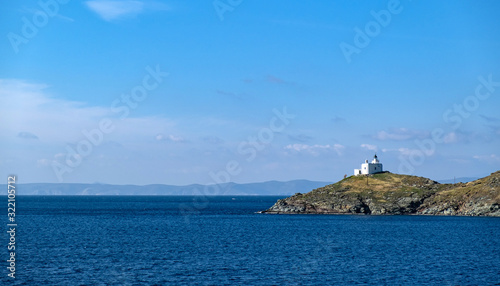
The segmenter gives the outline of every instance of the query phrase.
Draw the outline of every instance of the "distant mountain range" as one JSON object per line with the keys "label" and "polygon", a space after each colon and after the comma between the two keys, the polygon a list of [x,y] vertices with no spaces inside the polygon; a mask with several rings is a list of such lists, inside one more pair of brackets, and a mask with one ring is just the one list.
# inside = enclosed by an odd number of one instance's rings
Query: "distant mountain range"
{"label": "distant mountain range", "polygon": [[[208,186],[197,184],[182,186],[155,184],[142,186],[134,185],[88,184],[68,183],[42,183],[16,184],[17,195],[282,195],[286,196],[301,192],[305,192],[331,184],[333,182],[326,182],[303,180],[293,180],[288,182],[271,181],[256,183],[248,183],[244,184],[230,183]],[[476,180],[478,178],[465,177],[437,181],[442,184],[446,184],[462,182],[464,183]],[[6,189],[6,185],[2,185],[2,189]]]}
{"label": "distant mountain range", "polygon": [[[285,182],[273,181],[242,184],[230,183],[215,185],[202,185],[196,184],[184,186],[178,186],[157,184],[141,186],[135,185],[84,184],[62,183],[42,183],[16,184],[16,194],[19,195],[283,195],[285,196],[292,195],[298,192],[304,192],[331,184],[331,182],[323,182],[303,180],[294,180]],[[7,189],[6,184],[1,187]]]}

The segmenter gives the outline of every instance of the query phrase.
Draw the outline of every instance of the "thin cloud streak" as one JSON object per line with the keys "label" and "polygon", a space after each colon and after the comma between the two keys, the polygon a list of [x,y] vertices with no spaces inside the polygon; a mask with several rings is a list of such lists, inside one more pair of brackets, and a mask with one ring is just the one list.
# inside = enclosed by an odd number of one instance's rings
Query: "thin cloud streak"
{"label": "thin cloud streak", "polygon": [[166,11],[171,10],[170,7],[161,2],[139,1],[130,0],[124,1],[117,1],[95,0],[90,1],[86,1],[85,3],[87,7],[98,15],[104,20],[110,22],[121,18],[130,17],[134,17],[147,11]]}

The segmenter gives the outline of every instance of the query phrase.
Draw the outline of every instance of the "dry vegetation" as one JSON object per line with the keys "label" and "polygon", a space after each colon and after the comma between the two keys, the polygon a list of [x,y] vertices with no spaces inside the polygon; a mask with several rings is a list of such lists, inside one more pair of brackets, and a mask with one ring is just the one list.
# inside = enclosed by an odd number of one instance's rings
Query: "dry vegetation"
{"label": "dry vegetation", "polygon": [[455,184],[441,184],[426,178],[413,176],[393,174],[388,172],[367,176],[351,176],[336,183],[317,189],[305,194],[297,194],[289,198],[279,201],[266,212],[277,213],[354,213],[377,214],[449,214],[472,215],[500,215],[500,171],[487,177],[465,184],[461,183]]}

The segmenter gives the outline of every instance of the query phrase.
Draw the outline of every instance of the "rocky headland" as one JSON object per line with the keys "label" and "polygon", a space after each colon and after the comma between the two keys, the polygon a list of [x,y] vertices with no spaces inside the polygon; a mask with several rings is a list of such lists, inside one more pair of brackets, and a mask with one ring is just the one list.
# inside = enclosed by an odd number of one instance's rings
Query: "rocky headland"
{"label": "rocky headland", "polygon": [[262,213],[283,214],[361,214],[384,215],[449,215],[472,216],[495,216],[500,217],[500,170],[486,177],[468,183],[442,184],[426,178],[407,175],[402,175],[386,172],[364,176],[351,176],[333,184],[313,190],[304,194],[298,193],[288,198],[279,200],[270,208]]}

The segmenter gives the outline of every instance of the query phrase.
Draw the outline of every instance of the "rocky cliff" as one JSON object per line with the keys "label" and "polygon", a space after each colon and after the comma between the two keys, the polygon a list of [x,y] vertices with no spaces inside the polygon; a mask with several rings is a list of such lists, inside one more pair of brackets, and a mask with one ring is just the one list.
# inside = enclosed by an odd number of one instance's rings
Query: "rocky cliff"
{"label": "rocky cliff", "polygon": [[280,200],[263,213],[300,214],[372,214],[376,215],[389,214],[455,215],[476,216],[500,216],[500,170],[488,176],[468,183],[448,184],[441,184],[426,178],[414,176],[394,174],[387,172],[367,176],[351,176],[336,183],[319,188],[305,194],[298,193],[288,198]]}

